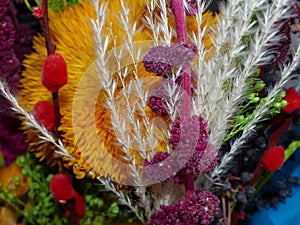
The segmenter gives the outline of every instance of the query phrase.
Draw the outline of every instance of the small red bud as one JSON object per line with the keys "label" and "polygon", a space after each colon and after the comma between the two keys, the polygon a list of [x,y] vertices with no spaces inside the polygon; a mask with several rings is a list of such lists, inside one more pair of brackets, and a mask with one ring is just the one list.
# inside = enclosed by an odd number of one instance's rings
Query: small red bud
{"label": "small red bud", "polygon": [[42,82],[45,87],[52,92],[56,92],[67,83],[68,79],[67,74],[67,66],[65,61],[63,57],[59,54],[50,54],[46,59],[43,66],[42,77]]}
{"label": "small red bud", "polygon": [[35,6],[37,7],[33,7],[33,11],[34,9],[33,13],[34,17],[38,20],[38,19],[42,18],[43,14],[43,10],[42,6]]}
{"label": "small red bud", "polygon": [[72,185],[72,184],[68,176],[64,174],[55,174],[51,180],[50,185],[51,194],[52,193],[53,195],[55,200],[59,202],[65,202],[71,199],[75,198],[76,193],[73,188]]}
{"label": "small red bud", "polygon": [[84,217],[85,211],[85,207],[84,198],[76,192],[75,195],[75,208],[77,216],[80,218]]}
{"label": "small red bud", "polygon": [[55,115],[54,108],[53,104],[50,103],[45,101],[39,101],[34,107],[34,116],[41,124],[45,126],[45,127],[48,131],[52,131],[55,123]]}
{"label": "small red bud", "polygon": [[284,99],[288,102],[288,104],[284,109],[283,107],[283,111],[287,113],[291,113],[295,110],[300,108],[300,94],[294,89],[296,88],[291,88],[286,91],[286,95]]}
{"label": "small red bud", "polygon": [[261,162],[266,170],[270,172],[272,172],[280,168],[282,165],[284,161],[284,148],[281,146],[277,146],[275,147],[270,149],[265,152],[261,159]]}

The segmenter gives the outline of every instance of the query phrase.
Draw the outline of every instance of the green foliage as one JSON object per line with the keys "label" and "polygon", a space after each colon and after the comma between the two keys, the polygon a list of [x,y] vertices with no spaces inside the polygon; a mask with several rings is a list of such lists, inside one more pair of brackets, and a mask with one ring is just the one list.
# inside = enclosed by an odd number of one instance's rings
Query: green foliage
{"label": "green foliage", "polygon": [[[83,0],[48,0],[48,7],[55,11],[64,10],[66,7],[79,4]],[[26,0],[24,1],[27,7],[32,11],[32,7],[29,3],[28,0]],[[35,0],[36,5],[42,5],[42,0]]]}
{"label": "green foliage", "polygon": [[[249,81],[248,86],[248,93],[246,96],[246,100],[241,105],[237,114],[235,122],[232,128],[229,132],[225,140],[226,141],[233,137],[238,133],[244,129],[248,122],[250,122],[254,117],[254,116],[267,100],[267,97],[262,94],[261,93],[265,87],[264,81],[259,78],[260,71],[261,70],[257,69]],[[281,109],[285,107],[287,104],[286,100],[282,99],[285,97],[285,93],[283,90],[275,99],[266,115],[268,117],[272,117],[280,113]]]}
{"label": "green foliage", "polygon": [[[37,225],[66,225],[70,223],[69,219],[65,215],[65,210],[64,206],[54,200],[50,190],[50,182],[54,174],[58,173],[58,168],[45,165],[40,162],[29,152],[24,155],[17,158],[17,162],[22,168],[21,174],[27,178],[30,189],[27,194],[21,198],[18,197],[7,190],[1,191],[2,186],[0,182],[0,202],[11,207],[17,214],[24,224]],[[80,221],[80,225],[89,224],[106,225],[115,222],[131,222],[136,220],[136,218],[130,210],[118,204],[117,201],[113,195],[106,191],[102,186],[94,185],[91,179],[86,178],[81,180],[74,180],[73,184],[74,190],[84,197],[85,203],[85,216]],[[21,182],[20,177],[15,177],[15,182]]]}
{"label": "green foliage", "polygon": [[78,4],[82,1],[80,0],[49,0],[48,2],[49,8],[50,8],[55,11],[62,10],[63,10],[68,6],[70,6]]}

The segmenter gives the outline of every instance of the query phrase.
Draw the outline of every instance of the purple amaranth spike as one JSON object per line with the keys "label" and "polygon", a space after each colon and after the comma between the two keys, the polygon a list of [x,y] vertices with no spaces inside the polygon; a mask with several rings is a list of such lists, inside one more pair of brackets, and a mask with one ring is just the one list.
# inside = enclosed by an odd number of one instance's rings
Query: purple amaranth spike
{"label": "purple amaranth spike", "polygon": [[197,47],[193,44],[178,44],[178,43],[171,46],[172,47],[156,46],[149,50],[144,57],[143,61],[145,69],[149,72],[154,72],[159,76],[170,77],[172,73],[171,69],[175,66],[182,66],[192,61],[195,56],[197,52]]}
{"label": "purple amaranth spike", "polygon": [[148,161],[147,158],[144,162],[145,180],[148,183],[155,183],[163,181],[167,179],[166,175],[170,175],[174,173],[174,171],[178,170],[177,165],[177,161],[170,157],[170,155],[166,152],[159,152],[154,155],[154,156],[152,160]]}
{"label": "purple amaranth spike", "polygon": [[15,39],[15,30],[14,25],[12,19],[8,16],[4,16],[4,17],[0,22],[0,54],[3,55],[3,54],[6,50],[11,48],[13,46]]}
{"label": "purple amaranth spike", "polygon": [[32,51],[31,43],[33,35],[33,31],[31,27],[26,25],[20,24],[17,29],[16,32],[16,37],[14,47],[15,52],[19,60],[22,61],[25,57],[25,55],[29,55]]}
{"label": "purple amaranth spike", "polygon": [[168,47],[159,46],[155,46],[148,51],[144,57],[143,61],[145,69],[149,72],[153,72],[155,73],[159,76],[168,76],[171,72],[172,66],[169,61],[169,51]]}
{"label": "purple amaranth spike", "polygon": [[19,125],[19,121],[18,121],[14,118],[5,116],[1,114],[0,115],[0,150],[3,154],[5,159],[5,164],[8,165],[15,160],[17,156],[24,154],[27,148],[27,144],[25,144],[23,134],[17,129]]}
{"label": "purple amaranth spike", "polygon": [[165,95],[165,90],[164,79],[163,82],[162,86],[159,87],[154,89],[151,93],[151,97],[150,95],[148,102],[148,105],[152,110],[154,112],[161,116],[166,116],[169,114],[168,111],[167,104],[168,98],[166,94]]}
{"label": "purple amaranth spike", "polygon": [[9,2],[11,0],[0,0],[0,6],[6,6]]}
{"label": "purple amaranth spike", "polygon": [[152,110],[154,112],[161,116],[167,116],[168,114],[168,113],[165,101],[163,98],[156,96],[150,96],[148,104],[149,106]]}
{"label": "purple amaranth spike", "polygon": [[195,45],[191,44],[180,44],[176,43],[178,44],[174,44],[169,48],[170,54],[170,62],[172,65],[181,66],[182,66],[192,61],[195,56],[197,51],[197,47]]}
{"label": "purple amaranth spike", "polygon": [[[191,177],[195,179],[197,178],[202,167],[201,159],[204,153],[207,146],[208,137],[207,130],[207,125],[203,118],[198,116],[194,116],[184,120],[180,117],[172,124],[171,135],[168,141],[172,147],[174,151],[178,154],[178,160],[183,159],[187,161],[184,167],[175,175],[174,179],[174,183],[184,183],[186,177]],[[187,160],[186,158],[186,156],[192,156]]]}
{"label": "purple amaranth spike", "polygon": [[197,14],[198,10],[198,6],[197,1],[200,1],[198,0],[186,0],[187,5],[185,11],[187,16],[193,16]]}
{"label": "purple amaranth spike", "polygon": [[185,199],[178,202],[180,212],[182,217],[185,224],[194,225],[202,224],[206,225],[210,224],[218,213],[219,211],[219,204],[220,202],[218,198],[211,192],[203,190],[197,192]]}
{"label": "purple amaranth spike", "polygon": [[197,192],[185,199],[183,199],[176,203],[168,206],[160,205],[162,211],[159,211],[152,214],[150,220],[149,225],[168,225],[173,224],[180,225],[184,224],[185,225],[195,225],[202,224],[207,225],[211,223],[219,212],[219,205],[220,201],[214,194],[208,191],[202,190]]}

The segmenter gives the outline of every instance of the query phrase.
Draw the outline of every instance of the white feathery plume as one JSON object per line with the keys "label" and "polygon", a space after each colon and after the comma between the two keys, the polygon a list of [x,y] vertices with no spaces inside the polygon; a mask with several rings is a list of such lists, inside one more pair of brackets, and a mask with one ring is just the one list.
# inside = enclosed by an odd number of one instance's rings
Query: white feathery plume
{"label": "white feathery plume", "polygon": [[140,212],[138,207],[134,204],[129,196],[125,193],[117,189],[113,183],[109,178],[101,177],[97,177],[98,181],[108,190],[114,193],[118,198],[121,204],[128,206],[131,211],[134,212],[137,217],[142,223],[142,224],[146,224],[146,221],[142,212]]}
{"label": "white feathery plume", "polygon": [[231,166],[232,161],[234,160],[235,156],[239,154],[239,147],[246,143],[247,139],[255,130],[256,125],[263,120],[264,120],[272,104],[276,98],[290,80],[292,72],[296,70],[300,60],[300,47],[298,47],[297,52],[294,54],[292,62],[288,65],[284,66],[280,80],[268,94],[266,100],[262,106],[257,109],[252,120],[247,124],[243,130],[242,135],[234,141],[229,152],[225,154],[220,163],[214,170],[212,174],[212,177],[218,178],[221,174],[226,172]]}
{"label": "white feathery plume", "polygon": [[[198,95],[194,101],[199,105],[197,110],[207,120],[211,131],[210,136],[210,142],[218,149],[222,143],[227,131],[234,120],[240,103],[247,92],[247,82],[259,65],[270,61],[269,52],[267,48],[270,44],[281,39],[276,36],[279,27],[275,24],[285,15],[287,15],[290,8],[287,1],[283,1],[279,3],[275,0],[270,6],[268,1],[261,1],[253,0],[251,1],[230,1],[227,6],[223,8],[222,15],[218,20],[218,26],[215,32],[216,38],[214,42],[215,49],[215,53],[207,63],[199,60],[199,65],[200,71],[196,71],[200,77],[198,85]],[[250,47],[247,47],[243,40],[244,35],[251,38]],[[258,25],[250,19],[256,12],[258,19]],[[260,10],[264,10],[263,16],[258,15]],[[254,30],[257,33],[253,34]]]}
{"label": "white feathery plume", "polygon": [[0,81],[0,92],[1,92],[3,97],[4,97],[8,100],[11,105],[11,110],[12,110],[20,117],[26,121],[25,123],[28,128],[32,128],[38,131],[41,142],[42,143],[48,142],[54,145],[56,148],[55,152],[60,155],[62,156],[66,156],[71,161],[75,160],[65,148],[61,140],[55,141],[55,140],[51,133],[47,131],[47,129],[37,121],[33,115],[20,106],[17,99],[11,92],[6,84],[1,79]]}

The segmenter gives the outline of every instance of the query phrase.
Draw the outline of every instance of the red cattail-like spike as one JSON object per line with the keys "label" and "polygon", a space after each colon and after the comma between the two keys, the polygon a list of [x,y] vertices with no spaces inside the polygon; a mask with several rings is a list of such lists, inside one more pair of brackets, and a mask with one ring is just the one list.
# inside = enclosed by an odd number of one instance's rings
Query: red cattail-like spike
{"label": "red cattail-like spike", "polygon": [[33,14],[36,19],[38,19],[42,18],[43,14],[43,10],[42,6],[35,6],[37,7],[33,7]]}
{"label": "red cattail-like spike", "polygon": [[42,82],[45,87],[52,92],[56,92],[67,83],[68,79],[67,74],[67,66],[65,61],[63,57],[59,54],[50,54],[46,59],[43,66],[42,75]]}
{"label": "red cattail-like spike", "polygon": [[266,170],[270,172],[272,172],[280,168],[282,165],[284,161],[284,148],[281,146],[277,146],[275,147],[270,149],[265,152],[261,159],[261,162]]}
{"label": "red cattail-like spike", "polygon": [[70,200],[74,198],[75,198],[76,193],[73,188],[70,180],[67,175],[63,174],[57,174],[55,175],[54,175],[50,183],[50,189],[53,195],[55,200],[62,203],[66,203],[66,201]]}
{"label": "red cattail-like spike", "polygon": [[52,131],[55,123],[55,115],[54,108],[53,104],[45,101],[39,101],[34,107],[34,116],[41,124],[45,126],[45,127],[48,131]]}
{"label": "red cattail-like spike", "polygon": [[300,108],[300,94],[294,89],[296,88],[291,88],[286,91],[286,95],[284,99],[288,102],[288,104],[284,109],[283,107],[283,111],[287,113],[291,113],[295,110]]}
{"label": "red cattail-like spike", "polygon": [[85,212],[85,207],[84,198],[76,192],[75,195],[75,207],[76,215],[80,218],[82,218],[84,216]]}

